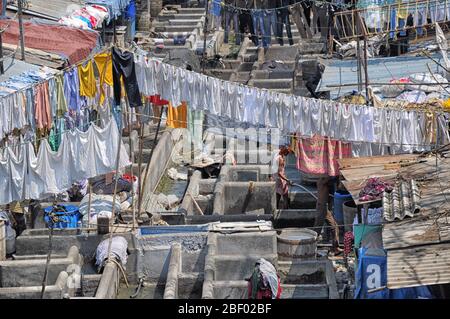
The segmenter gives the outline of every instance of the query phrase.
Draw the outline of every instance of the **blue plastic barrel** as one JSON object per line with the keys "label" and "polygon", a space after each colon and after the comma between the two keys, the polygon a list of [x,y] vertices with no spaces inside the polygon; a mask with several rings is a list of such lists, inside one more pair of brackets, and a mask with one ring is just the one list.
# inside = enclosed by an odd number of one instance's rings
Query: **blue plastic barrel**
{"label": "blue plastic barrel", "polygon": [[345,202],[352,199],[352,198],[351,194],[347,191],[343,190],[339,190],[334,193],[333,212],[334,217],[336,220],[338,224],[343,224],[344,220],[343,213],[343,206],[344,202]]}
{"label": "blue plastic barrel", "polygon": [[[77,223],[83,216],[79,213],[79,209],[77,206],[71,205],[62,204],[66,211],[64,212],[58,212],[54,213],[58,216],[59,221],[54,224],[52,228],[77,228]],[[47,215],[52,212],[54,206],[50,206],[44,209],[45,214],[44,215],[44,219],[48,227],[50,222],[50,217]]]}

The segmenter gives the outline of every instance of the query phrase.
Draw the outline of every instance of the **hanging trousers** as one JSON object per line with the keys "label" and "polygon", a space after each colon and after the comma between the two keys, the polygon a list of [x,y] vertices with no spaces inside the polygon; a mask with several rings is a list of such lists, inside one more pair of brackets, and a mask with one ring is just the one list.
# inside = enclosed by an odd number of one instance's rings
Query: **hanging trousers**
{"label": "hanging trousers", "polygon": [[252,13],[253,25],[254,29],[253,30],[256,37],[256,45],[260,47],[260,44],[258,36],[259,32],[261,34],[262,46],[264,48],[268,48],[270,43],[270,27],[271,27],[269,23],[271,17],[264,11],[266,10],[253,10]]}
{"label": "hanging trousers", "polygon": [[118,49],[112,47],[113,67],[113,79],[114,99],[116,105],[120,105],[121,95],[121,84],[120,79],[122,75],[123,80],[130,107],[137,107],[142,106],[142,102],[137,80],[135,69],[134,57],[132,53],[128,52],[122,52]]}
{"label": "hanging trousers", "polygon": [[329,23],[328,6],[326,4],[321,6],[314,5],[313,9],[314,11],[313,24],[315,29],[317,29],[317,32],[320,32],[322,38],[326,39],[328,37]]}
{"label": "hanging trousers", "polygon": [[277,37],[278,43],[282,46],[284,45],[283,36],[283,32],[284,26],[286,27],[286,31],[288,38],[289,44],[293,46],[293,40],[292,36],[291,27],[289,16],[289,11],[287,8],[283,8],[277,11],[277,26],[278,24],[277,33]]}
{"label": "hanging trousers", "polygon": [[258,45],[257,36],[256,36],[254,31],[252,15],[250,14],[250,10],[242,10],[240,14],[239,15],[239,31],[241,39],[242,41],[244,36],[245,32],[251,33],[251,37],[250,38],[255,45]]}
{"label": "hanging trousers", "polygon": [[238,13],[235,9],[226,7],[225,8],[224,10],[225,20],[224,42],[224,43],[228,43],[230,25],[231,19],[233,22],[233,29],[235,33],[235,41],[236,45],[240,45],[242,36],[242,34],[238,34],[240,31],[239,24],[239,20]]}

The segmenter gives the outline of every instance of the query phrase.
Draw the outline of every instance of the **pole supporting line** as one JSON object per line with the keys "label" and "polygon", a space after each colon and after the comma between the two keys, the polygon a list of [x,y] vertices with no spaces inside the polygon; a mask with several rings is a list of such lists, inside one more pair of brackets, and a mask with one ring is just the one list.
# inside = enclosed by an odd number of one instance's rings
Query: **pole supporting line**
{"label": "pole supporting line", "polygon": [[203,52],[202,60],[203,64],[202,69],[202,73],[206,72],[205,71],[205,65],[207,56],[206,53],[206,41],[208,33],[208,10],[209,0],[205,0],[205,17],[203,33],[204,33]]}
{"label": "pole supporting line", "polygon": [[21,60],[24,61],[25,61],[25,49],[24,36],[23,17],[23,13],[22,9],[23,5],[23,0],[18,0],[18,10],[19,30],[19,34],[21,50]]}
{"label": "pole supporting line", "polygon": [[[162,118],[164,114],[164,112],[166,108],[165,106],[162,106],[161,113],[158,123],[157,128],[155,135],[154,140],[150,154],[149,158],[144,174],[143,183],[142,181],[141,190],[142,191],[139,195],[140,201],[141,203],[143,198],[143,193],[145,190],[145,188],[149,171],[149,170],[155,147],[156,149],[157,141],[161,125]],[[141,211],[139,211],[140,215]],[[141,208],[142,210],[142,205]]]}

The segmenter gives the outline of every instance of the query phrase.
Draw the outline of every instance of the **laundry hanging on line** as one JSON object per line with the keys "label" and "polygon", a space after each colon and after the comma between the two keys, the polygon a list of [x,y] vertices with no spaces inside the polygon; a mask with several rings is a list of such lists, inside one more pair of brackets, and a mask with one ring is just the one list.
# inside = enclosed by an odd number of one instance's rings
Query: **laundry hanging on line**
{"label": "laundry hanging on line", "polygon": [[235,121],[248,123],[257,126],[280,129],[283,134],[299,133],[299,136],[310,137],[315,135],[326,136],[332,139],[348,142],[360,142],[380,144],[396,147],[405,152],[428,150],[436,145],[444,145],[450,141],[448,130],[448,113],[430,112],[419,110],[402,110],[350,104],[291,95],[269,90],[246,86],[197,73],[164,63],[156,59],[149,59],[146,64],[136,62],[137,74],[147,74],[147,81],[138,81],[141,91],[151,95],[159,95],[163,99],[178,105],[185,100],[192,110],[202,110],[216,116],[225,116]]}
{"label": "laundry hanging on line", "polygon": [[116,169],[116,160],[118,148],[120,148],[119,169],[130,165],[129,156],[121,139],[119,140],[120,133],[115,120],[110,120],[106,127],[102,128],[92,124],[86,132],[76,130],[62,133],[62,140],[58,150],[53,152],[47,140],[43,140],[36,155],[33,145],[29,142],[20,144],[17,152],[12,148],[8,147],[3,149],[0,155],[0,183],[4,187],[0,194],[0,205],[4,205],[14,201],[21,201],[29,199],[38,199],[47,198],[53,194],[57,194],[67,189],[76,181],[97,176],[108,173]]}

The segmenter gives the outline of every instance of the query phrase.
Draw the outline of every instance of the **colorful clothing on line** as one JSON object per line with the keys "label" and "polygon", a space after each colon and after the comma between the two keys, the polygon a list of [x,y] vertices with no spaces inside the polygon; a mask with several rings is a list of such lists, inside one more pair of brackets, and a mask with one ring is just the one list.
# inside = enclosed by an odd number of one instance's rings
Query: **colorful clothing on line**
{"label": "colorful clothing on line", "polygon": [[301,171],[308,174],[315,174],[331,176],[339,176],[339,166],[337,160],[339,159],[351,157],[351,143],[344,143],[340,141],[334,140],[324,137],[315,135],[311,138],[300,138],[298,142],[299,155],[297,161],[297,168]]}
{"label": "colorful clothing on line", "polygon": [[50,129],[52,126],[52,122],[50,106],[50,100],[49,96],[48,81],[43,83],[39,84],[35,87],[35,111],[36,127],[39,129],[43,129],[45,128]]}
{"label": "colorful clothing on line", "polygon": [[187,128],[187,104],[186,102],[182,102],[182,104],[177,107],[173,107],[170,101],[167,113],[167,120],[166,124],[168,127],[175,128]]}
{"label": "colorful clothing on line", "polygon": [[78,72],[80,91],[80,95],[82,96],[91,97],[95,97],[97,91],[95,75],[94,74],[94,70],[92,61],[88,61],[85,67],[82,65],[78,66]]}
{"label": "colorful clothing on line", "polygon": [[103,53],[95,56],[94,59],[96,65],[99,73],[100,97],[100,104],[104,104],[103,103],[105,99],[105,95],[104,84],[111,86],[113,85],[112,59],[111,53]]}

